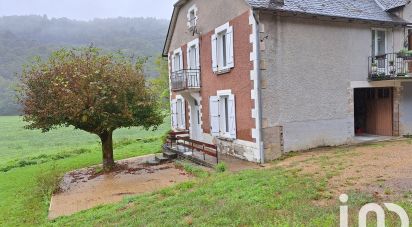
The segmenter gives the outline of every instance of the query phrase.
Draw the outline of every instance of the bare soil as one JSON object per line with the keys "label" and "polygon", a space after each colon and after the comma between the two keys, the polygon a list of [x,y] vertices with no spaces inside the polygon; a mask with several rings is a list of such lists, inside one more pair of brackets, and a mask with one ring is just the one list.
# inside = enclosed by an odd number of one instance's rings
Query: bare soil
{"label": "bare soil", "polygon": [[412,190],[412,140],[406,138],[405,140],[377,143],[372,144],[348,147],[314,149],[310,151],[296,155],[278,163],[277,166],[288,168],[298,172],[303,175],[309,175],[327,181],[327,189],[325,199],[329,196],[336,199],[341,193],[360,192],[373,195],[376,199],[396,199],[411,194]]}
{"label": "bare soil", "polygon": [[105,173],[101,171],[101,167],[99,166],[77,170],[66,174],[61,181],[59,189],[53,196],[51,202],[49,212],[49,219],[53,219],[62,216],[67,216],[79,211],[89,209],[99,205],[113,203],[121,201],[126,196],[153,192],[172,185],[178,183],[186,181],[193,177],[182,170],[176,169],[173,163],[169,163],[157,166],[148,166],[145,162],[154,156],[139,157],[118,162],[116,167],[111,173]]}

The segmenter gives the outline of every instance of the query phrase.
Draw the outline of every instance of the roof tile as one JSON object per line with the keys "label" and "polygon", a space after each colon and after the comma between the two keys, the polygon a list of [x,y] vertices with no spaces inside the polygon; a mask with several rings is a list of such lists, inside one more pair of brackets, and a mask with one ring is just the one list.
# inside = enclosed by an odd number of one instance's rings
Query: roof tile
{"label": "roof tile", "polygon": [[[357,19],[375,21],[383,22],[408,23],[397,16],[385,11],[387,9],[382,9],[375,0],[284,0],[284,4],[280,4],[272,0],[248,0],[251,6],[255,8],[273,10],[320,15],[327,16],[339,17]],[[378,0],[387,3],[392,3],[406,0]],[[382,3],[382,6],[386,7],[387,5]]]}

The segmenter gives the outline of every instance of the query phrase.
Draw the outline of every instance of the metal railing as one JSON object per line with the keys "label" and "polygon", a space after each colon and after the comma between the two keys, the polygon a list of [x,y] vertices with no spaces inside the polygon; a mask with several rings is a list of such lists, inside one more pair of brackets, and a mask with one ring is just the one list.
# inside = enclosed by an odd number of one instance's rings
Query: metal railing
{"label": "metal railing", "polygon": [[409,65],[412,65],[412,57],[403,55],[400,53],[388,53],[386,54],[377,56],[373,56],[369,57],[369,80],[387,80],[400,79],[409,77],[410,69]]}
{"label": "metal railing", "polygon": [[[199,160],[203,160],[204,164],[211,160],[205,156],[208,156],[215,159],[217,164],[219,161],[219,156],[218,149],[216,145],[210,144],[195,140],[191,139],[188,135],[190,134],[189,131],[184,131],[180,132],[170,132],[167,138],[165,146],[169,149],[182,154],[180,155],[189,156],[195,159]],[[200,156],[194,153],[200,153]]]}
{"label": "metal railing", "polygon": [[200,73],[200,69],[182,69],[184,70],[179,70],[171,73],[171,86],[173,91],[179,91],[192,88],[200,88],[201,86]]}

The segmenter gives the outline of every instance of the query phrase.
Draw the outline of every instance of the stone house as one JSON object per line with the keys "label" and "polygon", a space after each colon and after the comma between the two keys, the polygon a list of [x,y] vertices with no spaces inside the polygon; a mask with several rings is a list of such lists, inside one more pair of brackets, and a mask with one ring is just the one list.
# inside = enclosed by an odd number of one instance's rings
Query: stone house
{"label": "stone house", "polygon": [[412,18],[412,4],[405,0],[252,0],[179,0],[175,5],[163,53],[169,59],[172,124],[173,130],[188,130],[193,140],[217,144],[219,152],[228,154],[254,162],[263,162],[275,159],[287,152],[323,146],[332,146],[352,143],[359,136],[371,135],[382,136],[399,136],[412,134],[412,84],[408,74],[412,66],[412,54],[404,49],[412,49],[412,28],[408,27]]}

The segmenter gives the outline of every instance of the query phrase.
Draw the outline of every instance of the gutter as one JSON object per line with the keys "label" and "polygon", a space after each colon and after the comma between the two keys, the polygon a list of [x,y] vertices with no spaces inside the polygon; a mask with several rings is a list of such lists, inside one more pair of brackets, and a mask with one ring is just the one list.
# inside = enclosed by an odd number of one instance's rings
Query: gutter
{"label": "gutter", "polygon": [[256,69],[255,68],[256,72],[257,79],[256,77],[257,89],[257,103],[258,107],[256,108],[258,111],[257,121],[258,135],[257,137],[258,141],[256,141],[258,145],[259,149],[260,157],[260,163],[263,164],[265,163],[264,145],[262,139],[263,131],[263,127],[262,123],[263,115],[262,100],[261,95],[262,97],[261,86],[261,73],[260,64],[261,56],[260,51],[261,53],[260,46],[260,24],[258,19],[259,17],[259,13],[257,10],[253,10],[253,16],[255,20],[256,26],[256,41],[255,39],[256,45],[256,62],[257,60]]}
{"label": "gutter", "polygon": [[327,14],[323,14],[313,13],[302,11],[293,11],[289,10],[279,9],[273,10],[275,9],[261,8],[255,8],[255,10],[258,10],[270,13],[280,13],[289,14],[295,16],[307,16],[312,17],[325,18],[329,20],[336,20],[344,22],[347,20],[348,21],[355,21],[368,23],[377,24],[386,24],[394,26],[398,25],[403,26],[407,25],[412,23],[398,17],[397,16],[396,20],[388,21],[390,20],[378,20],[363,18],[347,17]]}

